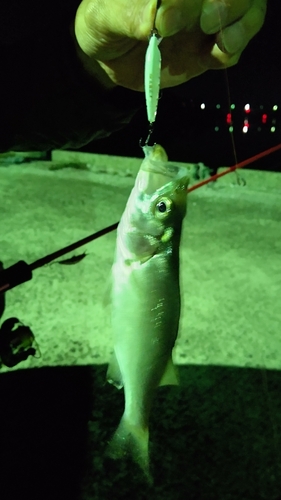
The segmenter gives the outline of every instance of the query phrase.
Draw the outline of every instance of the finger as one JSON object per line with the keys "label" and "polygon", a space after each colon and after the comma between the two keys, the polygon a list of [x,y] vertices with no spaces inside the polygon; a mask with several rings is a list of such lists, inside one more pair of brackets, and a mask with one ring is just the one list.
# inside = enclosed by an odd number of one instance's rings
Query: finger
{"label": "finger", "polygon": [[225,69],[232,66],[236,65],[238,62],[243,51],[238,52],[234,54],[229,54],[220,50],[219,46],[215,43],[210,53],[206,53],[200,57],[200,61],[199,63],[205,70],[214,69]]}
{"label": "finger", "polygon": [[221,50],[233,54],[240,52],[246,47],[249,42],[261,28],[264,22],[266,10],[266,2],[263,0],[256,0],[255,3],[239,21],[223,29],[217,36],[216,42]]}
{"label": "finger", "polygon": [[211,56],[211,58],[212,56],[210,69],[215,69],[226,68],[231,67],[237,64],[239,60],[242,53],[242,51],[237,51],[237,52],[233,54],[229,54],[224,52],[220,50],[219,45],[215,44],[212,51]]}
{"label": "finger", "polygon": [[145,40],[151,29],[152,20],[156,10],[156,0],[120,0],[112,2],[107,2],[104,0],[83,0],[80,4],[77,10],[75,22],[75,32],[78,42],[82,49],[87,55],[92,56],[112,58],[117,56],[128,50],[128,45],[133,44],[138,40]]}
{"label": "finger", "polygon": [[200,25],[203,32],[207,34],[213,34],[221,30],[222,27],[224,27],[229,19],[229,15],[228,8],[224,1],[217,0],[211,1],[213,0],[204,0],[202,7],[202,11],[200,19]]}
{"label": "finger", "polygon": [[220,32],[216,34],[215,39],[216,43],[213,47],[211,54],[202,56],[201,64],[210,69],[220,69],[230,67],[237,64],[243,51],[253,36],[260,30],[264,22],[266,11],[266,0],[255,0],[255,2],[252,6],[240,20],[225,28]]}
{"label": "finger", "polygon": [[262,9],[262,6],[266,5],[267,0],[204,0],[202,7],[202,11],[200,21],[202,31],[207,34],[214,34],[224,28],[232,24],[240,19],[255,5]]}
{"label": "finger", "polygon": [[162,0],[156,16],[156,26],[159,31],[159,34],[163,37],[169,37],[177,33],[183,29],[190,30],[198,21],[201,11],[201,3],[193,0]]}

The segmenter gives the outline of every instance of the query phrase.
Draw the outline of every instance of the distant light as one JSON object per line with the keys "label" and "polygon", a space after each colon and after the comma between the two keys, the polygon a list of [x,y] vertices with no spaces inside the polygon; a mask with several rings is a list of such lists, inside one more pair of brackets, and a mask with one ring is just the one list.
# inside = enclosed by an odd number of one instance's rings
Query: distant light
{"label": "distant light", "polygon": [[272,122],[273,125],[276,124],[276,119],[273,119]]}
{"label": "distant light", "polygon": [[246,113],[250,113],[251,109],[250,108],[250,104],[246,104],[244,107],[244,109]]}
{"label": "distant light", "polygon": [[200,107],[202,108],[200,109],[205,109],[206,105],[205,107],[205,103],[202,103]]}
{"label": "distant light", "polygon": [[249,129],[249,127],[247,126],[243,126],[243,130],[242,128],[243,132],[243,133],[247,133]]}
{"label": "distant light", "polygon": [[260,109],[263,110],[264,108],[264,106],[262,105],[260,105]]}
{"label": "distant light", "polygon": [[257,131],[258,130],[259,133],[261,131],[261,127],[258,127]]}
{"label": "distant light", "polygon": [[229,132],[232,133],[234,128],[232,127],[234,126],[230,126],[229,128]]}
{"label": "distant light", "polygon": [[274,126],[272,127],[271,128],[271,132],[275,132],[276,128]]}
{"label": "distant light", "polygon": [[219,127],[217,125],[215,128],[216,133],[218,130],[219,132]]}
{"label": "distant light", "polygon": [[250,126],[249,125],[248,119],[245,119],[244,121],[244,125],[246,126]]}
{"label": "distant light", "polygon": [[226,118],[227,125],[228,123],[229,125],[232,124],[232,117],[231,113],[227,113]]}
{"label": "distant light", "polygon": [[268,118],[267,114],[263,114],[262,117],[262,123],[265,124],[267,123],[267,118]]}
{"label": "distant light", "polygon": [[278,105],[274,105],[273,107],[273,111],[277,111],[278,109]]}
{"label": "distant light", "polygon": [[230,108],[233,109],[235,109],[235,104],[231,104]]}
{"label": "distant light", "polygon": [[217,104],[216,107],[218,109],[220,109],[221,105],[220,107],[220,104]]}

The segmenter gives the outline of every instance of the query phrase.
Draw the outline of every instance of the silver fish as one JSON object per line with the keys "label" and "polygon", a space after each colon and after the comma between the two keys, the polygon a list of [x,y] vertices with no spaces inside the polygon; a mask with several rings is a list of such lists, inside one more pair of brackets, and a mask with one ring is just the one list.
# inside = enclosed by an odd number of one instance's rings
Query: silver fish
{"label": "silver fish", "polygon": [[155,391],[159,385],[178,384],[177,376],[172,359],[172,350],[177,336],[180,313],[179,254],[182,224],[186,211],[188,172],[185,167],[170,164],[165,151],[160,145],[144,146],[145,158],[142,163],[117,230],[117,239],[114,263],[112,269],[111,317],[114,343],[114,353],[107,374],[107,380],[118,388],[124,387],[125,399],[125,409],[118,428],[108,446],[107,453],[111,458],[121,458],[126,455],[130,455],[134,461],[138,463],[150,481],[148,442],[149,442],[149,415]]}

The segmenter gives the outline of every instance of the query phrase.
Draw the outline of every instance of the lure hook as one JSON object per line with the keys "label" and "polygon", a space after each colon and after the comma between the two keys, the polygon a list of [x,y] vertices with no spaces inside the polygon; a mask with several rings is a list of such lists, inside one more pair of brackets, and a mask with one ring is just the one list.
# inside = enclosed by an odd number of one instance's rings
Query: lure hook
{"label": "lure hook", "polygon": [[140,138],[139,143],[139,145],[142,149],[145,146],[149,145],[149,142],[152,135],[154,131],[154,129],[153,124],[154,126],[153,122],[149,128],[148,133],[148,134],[146,138],[145,142],[143,142],[143,138]]}

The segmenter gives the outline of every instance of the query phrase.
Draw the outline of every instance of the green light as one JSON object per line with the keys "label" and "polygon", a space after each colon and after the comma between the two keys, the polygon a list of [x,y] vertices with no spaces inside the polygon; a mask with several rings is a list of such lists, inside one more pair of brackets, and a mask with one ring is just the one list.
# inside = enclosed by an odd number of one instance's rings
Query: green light
{"label": "green light", "polygon": [[230,108],[233,109],[235,109],[235,104],[231,104]]}
{"label": "green light", "polygon": [[221,105],[220,107],[220,104],[217,104],[216,107],[218,109],[220,109]]}
{"label": "green light", "polygon": [[215,128],[216,133],[218,130],[219,132],[219,127],[217,125]]}
{"label": "green light", "polygon": [[274,111],[277,111],[278,109],[278,105],[274,105],[273,108]]}
{"label": "green light", "polygon": [[274,126],[272,127],[271,128],[271,132],[275,132],[276,128]]}
{"label": "green light", "polygon": [[233,131],[233,126],[230,126],[229,128],[229,132],[232,133]]}

